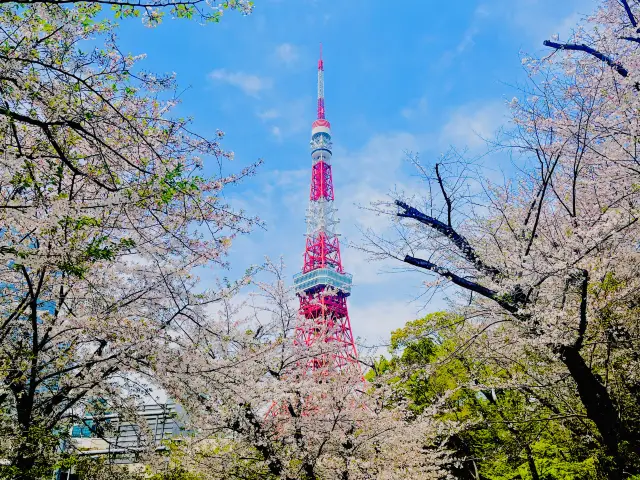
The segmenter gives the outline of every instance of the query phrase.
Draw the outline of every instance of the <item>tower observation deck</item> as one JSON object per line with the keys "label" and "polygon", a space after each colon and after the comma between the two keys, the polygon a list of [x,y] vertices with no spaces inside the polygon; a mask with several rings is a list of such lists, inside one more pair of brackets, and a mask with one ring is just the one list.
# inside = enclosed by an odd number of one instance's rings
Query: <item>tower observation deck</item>
{"label": "tower observation deck", "polygon": [[300,302],[300,313],[304,319],[296,329],[295,340],[297,344],[309,346],[318,341],[338,343],[337,353],[328,358],[314,360],[311,368],[327,367],[340,369],[349,364],[357,362],[357,354],[347,308],[347,297],[351,294],[352,276],[344,271],[340,253],[339,235],[335,232],[338,221],[335,217],[333,180],[331,166],[332,157],[331,126],[325,115],[324,90],[324,67],[321,49],[318,64],[318,84],[317,119],[312,123],[311,140],[311,182],[309,204],[306,219],[307,228],[306,241],[302,271],[294,276],[294,288]]}

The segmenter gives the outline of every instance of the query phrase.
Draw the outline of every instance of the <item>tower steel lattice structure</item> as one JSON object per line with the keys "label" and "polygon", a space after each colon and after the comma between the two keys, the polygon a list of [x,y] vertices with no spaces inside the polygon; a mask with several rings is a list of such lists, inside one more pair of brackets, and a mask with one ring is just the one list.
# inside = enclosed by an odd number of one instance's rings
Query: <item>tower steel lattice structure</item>
{"label": "tower steel lattice structure", "polygon": [[336,232],[338,221],[335,216],[333,183],[331,163],[332,157],[331,126],[325,115],[324,86],[324,66],[321,47],[318,65],[318,84],[317,119],[313,122],[310,145],[312,162],[310,195],[306,221],[307,226],[305,251],[302,271],[294,276],[294,287],[300,302],[300,311],[302,320],[296,329],[295,342],[299,345],[310,346],[319,341],[333,343],[330,358],[315,358],[309,367],[313,369],[321,368],[341,369],[348,365],[357,363],[357,353],[348,312],[347,299],[351,292],[352,276],[344,271],[341,258],[339,236]]}

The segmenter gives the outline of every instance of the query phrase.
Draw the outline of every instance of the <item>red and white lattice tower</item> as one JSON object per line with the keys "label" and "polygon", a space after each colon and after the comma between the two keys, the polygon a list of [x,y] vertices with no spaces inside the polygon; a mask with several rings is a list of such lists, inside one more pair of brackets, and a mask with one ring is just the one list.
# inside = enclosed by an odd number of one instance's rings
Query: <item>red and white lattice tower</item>
{"label": "red and white lattice tower", "polygon": [[317,118],[312,125],[311,147],[312,169],[309,207],[306,219],[307,227],[303,271],[294,276],[294,287],[300,302],[300,313],[303,318],[296,329],[295,340],[296,344],[309,346],[320,341],[332,343],[331,358],[315,359],[310,366],[313,369],[323,367],[331,369],[341,369],[350,364],[357,364],[357,352],[348,314],[347,299],[351,292],[352,276],[344,271],[341,260],[339,239],[335,229],[338,221],[335,217],[334,194],[331,165],[332,151],[330,124],[325,118],[324,91],[324,68],[321,49],[318,64],[318,91]]}

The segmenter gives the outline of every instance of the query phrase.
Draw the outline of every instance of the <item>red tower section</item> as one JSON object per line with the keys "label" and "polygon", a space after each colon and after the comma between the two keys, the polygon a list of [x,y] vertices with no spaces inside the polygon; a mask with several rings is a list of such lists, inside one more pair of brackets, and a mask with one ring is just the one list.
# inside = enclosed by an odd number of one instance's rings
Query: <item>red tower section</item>
{"label": "red tower section", "polygon": [[347,299],[351,292],[352,276],[344,271],[341,260],[339,240],[335,227],[338,222],[335,218],[334,197],[331,163],[332,156],[330,123],[325,118],[324,87],[324,66],[321,52],[318,68],[318,105],[317,120],[312,123],[311,152],[312,161],[310,199],[307,217],[307,237],[302,272],[294,276],[294,286],[300,301],[300,313],[304,319],[296,329],[295,340],[297,344],[310,346],[319,341],[335,343],[337,346],[330,358],[314,359],[310,368],[328,367],[342,370],[346,365],[357,363],[357,352],[348,314]]}

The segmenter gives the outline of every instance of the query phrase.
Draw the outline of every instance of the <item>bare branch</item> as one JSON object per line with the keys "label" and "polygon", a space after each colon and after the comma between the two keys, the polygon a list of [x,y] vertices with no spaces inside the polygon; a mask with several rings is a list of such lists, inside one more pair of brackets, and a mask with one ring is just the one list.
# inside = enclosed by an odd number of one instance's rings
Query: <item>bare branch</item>
{"label": "bare branch", "polygon": [[627,1],[628,0],[620,0],[621,3],[624,8],[631,23],[634,28],[638,26],[637,22],[634,15]]}
{"label": "bare branch", "polygon": [[617,73],[626,78],[629,74],[628,70],[618,62],[612,59],[606,55],[585,44],[579,44],[561,43],[545,40],[542,45],[560,50],[564,50],[581,51],[587,53],[604,62],[616,71]]}
{"label": "bare branch", "polygon": [[478,270],[494,279],[501,275],[501,271],[495,267],[485,264],[476,253],[474,249],[464,237],[458,233],[450,226],[434,218],[424,214],[418,210],[399,200],[394,203],[403,210],[397,213],[397,216],[416,220],[448,237],[468,261],[472,263]]}
{"label": "bare branch", "polygon": [[439,168],[439,164],[437,162],[435,165],[435,169],[437,180],[447,206],[447,225],[452,228],[452,202],[445,189],[442,178],[440,174]]}
{"label": "bare branch", "polygon": [[443,267],[441,267],[429,261],[407,255],[404,259],[404,262],[433,272],[449,280],[456,285],[479,294],[494,301],[510,313],[516,313],[519,308],[509,303],[500,297],[497,292],[460,276]]}

